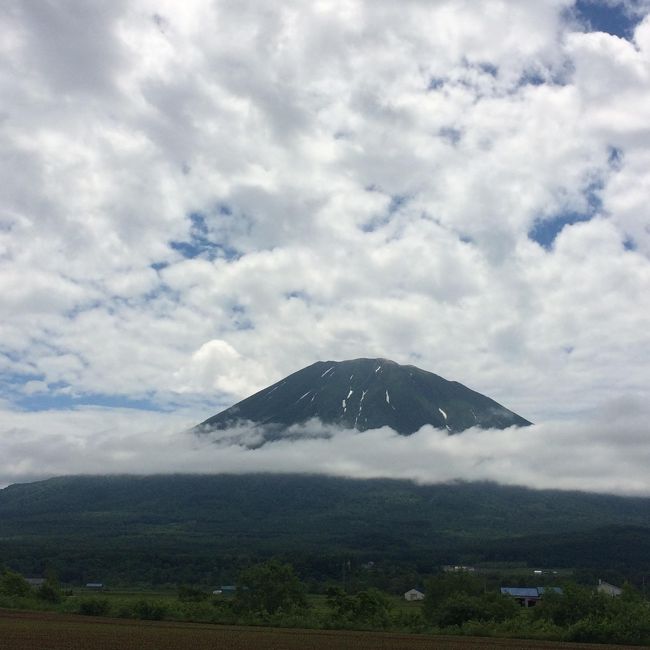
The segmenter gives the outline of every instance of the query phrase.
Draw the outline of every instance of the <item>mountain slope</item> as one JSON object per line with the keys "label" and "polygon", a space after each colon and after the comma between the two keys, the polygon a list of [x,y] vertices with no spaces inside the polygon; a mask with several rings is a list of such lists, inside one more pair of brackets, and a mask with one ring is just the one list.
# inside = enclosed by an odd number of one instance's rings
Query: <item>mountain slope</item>
{"label": "mountain slope", "polygon": [[29,574],[40,575],[46,566],[54,567],[62,580],[84,584],[88,581],[170,584],[203,580],[211,573],[216,585],[235,578],[238,563],[244,566],[254,557],[284,556],[307,572],[322,573],[327,579],[340,574],[341,560],[353,558],[411,566],[419,564],[431,571],[436,564],[517,560],[537,565],[650,568],[650,499],[546,490],[540,491],[482,483],[424,485],[388,479],[358,480],[320,476],[255,474],[251,475],[188,475],[63,477],[0,489],[0,556],[5,564]]}
{"label": "mountain slope", "polygon": [[427,424],[446,430],[453,434],[474,426],[485,428],[501,428],[530,425],[528,421],[489,398],[458,383],[409,365],[401,365],[385,359],[362,359],[341,362],[319,361],[293,374],[201,423],[197,430],[205,432],[230,428],[241,422],[251,422],[265,429],[269,439],[288,427],[316,418],[325,423],[362,431],[387,426],[404,435],[409,435]]}

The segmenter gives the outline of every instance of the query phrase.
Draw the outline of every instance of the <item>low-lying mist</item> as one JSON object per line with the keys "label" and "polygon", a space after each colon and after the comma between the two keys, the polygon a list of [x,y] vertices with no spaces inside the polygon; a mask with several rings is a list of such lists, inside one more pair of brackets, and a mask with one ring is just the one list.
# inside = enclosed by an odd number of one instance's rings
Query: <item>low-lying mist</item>
{"label": "low-lying mist", "polygon": [[634,399],[607,404],[589,418],[579,422],[556,422],[503,430],[469,430],[454,436],[428,426],[405,438],[387,427],[363,432],[338,429],[314,421],[290,430],[288,438],[259,445],[259,432],[248,426],[200,438],[187,431],[194,422],[187,413],[166,414],[126,409],[83,408],[67,411],[1,412],[4,425],[0,430],[0,486],[68,474],[108,474],[297,472],[361,478],[399,478],[424,483],[488,480],[504,484],[549,489],[568,489],[632,495],[650,495],[650,434],[647,427],[649,408]]}

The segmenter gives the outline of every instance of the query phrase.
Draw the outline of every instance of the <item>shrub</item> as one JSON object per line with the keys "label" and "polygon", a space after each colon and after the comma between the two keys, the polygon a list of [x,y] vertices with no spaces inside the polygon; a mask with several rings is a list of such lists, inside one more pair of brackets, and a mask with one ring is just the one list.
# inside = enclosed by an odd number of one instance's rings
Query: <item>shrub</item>
{"label": "shrub", "polygon": [[484,591],[484,583],[476,576],[466,572],[460,572],[458,573],[446,573],[438,575],[429,580],[425,587],[426,596],[423,602],[423,613],[426,618],[435,618],[435,612],[442,603],[453,596],[460,594],[468,596],[480,596]]}
{"label": "shrub", "polygon": [[394,615],[392,619],[392,626],[401,631],[405,631],[411,633],[421,633],[426,631],[431,627],[425,620],[420,611],[406,611],[399,609]]}
{"label": "shrub", "polygon": [[5,570],[0,577],[0,595],[24,597],[31,595],[32,591],[30,586],[24,578],[19,574],[9,570]]}
{"label": "shrub", "polygon": [[475,596],[460,592],[451,595],[444,600],[430,614],[431,620],[442,627],[455,626],[461,626],[468,621],[483,622],[489,621],[500,622],[518,616],[519,608],[513,600],[499,594],[484,594],[480,596]]}
{"label": "shrub", "polygon": [[166,614],[167,614],[168,608],[166,604],[162,602],[143,600],[139,600],[133,605],[133,610],[137,618],[145,620],[160,620],[164,619]]}
{"label": "shrub", "polygon": [[90,616],[107,616],[110,610],[110,604],[107,599],[90,598],[84,599],[79,602],[78,611],[80,614]]}
{"label": "shrub", "polygon": [[550,590],[544,593],[542,600],[534,609],[534,617],[549,621],[558,626],[567,627],[581,620],[589,617],[602,618],[606,615],[606,611],[611,602],[611,598],[587,588],[571,584],[566,584],[562,595]]}
{"label": "shrub", "polygon": [[276,560],[267,562],[253,566],[242,572],[235,598],[235,608],[241,613],[258,613],[264,615],[272,615],[278,613],[291,613],[308,607],[304,587],[295,574],[293,567],[289,564],[283,564]]}
{"label": "shrub", "polygon": [[199,589],[187,586],[180,586],[178,590],[178,599],[182,602],[200,602],[209,598],[209,594]]}
{"label": "shrub", "polygon": [[115,611],[115,616],[119,618],[127,618],[129,619],[136,618],[136,615],[130,603],[123,602],[117,606],[117,608]]}
{"label": "shrub", "polygon": [[37,591],[38,598],[47,602],[53,603],[57,603],[62,602],[63,596],[60,590],[55,585],[48,581],[41,585]]}
{"label": "shrub", "polygon": [[386,595],[373,587],[353,595],[346,594],[341,588],[335,587],[328,590],[327,603],[332,611],[330,623],[334,626],[348,626],[352,624],[359,624],[376,628],[384,628],[390,624],[390,616],[391,604]]}

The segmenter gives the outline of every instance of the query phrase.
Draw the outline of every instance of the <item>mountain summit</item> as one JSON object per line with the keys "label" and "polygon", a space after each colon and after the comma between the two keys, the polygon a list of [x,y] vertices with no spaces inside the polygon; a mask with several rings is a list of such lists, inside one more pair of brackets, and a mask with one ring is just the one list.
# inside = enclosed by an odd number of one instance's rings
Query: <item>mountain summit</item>
{"label": "mountain summit", "polygon": [[524,426],[532,424],[493,400],[462,385],[411,365],[401,365],[389,360],[360,358],[346,361],[320,361],[294,373],[203,422],[195,429],[201,433],[232,428],[244,423],[251,423],[262,430],[264,439],[279,438],[288,427],[316,418],[325,423],[362,431],[387,426],[404,435],[412,434],[426,424],[447,430],[451,435],[472,427],[503,429],[512,426]]}

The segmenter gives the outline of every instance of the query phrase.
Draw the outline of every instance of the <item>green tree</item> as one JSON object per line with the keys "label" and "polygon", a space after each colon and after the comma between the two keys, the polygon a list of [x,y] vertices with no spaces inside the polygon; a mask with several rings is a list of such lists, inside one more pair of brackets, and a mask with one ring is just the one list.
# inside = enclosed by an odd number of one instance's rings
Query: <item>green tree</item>
{"label": "green tree", "polygon": [[557,593],[552,590],[547,590],[544,594],[541,601],[534,609],[534,616],[551,622],[556,625],[564,627],[571,625],[589,617],[604,619],[608,607],[611,603],[611,598],[592,589],[569,583],[564,586],[562,594]]}
{"label": "green tree", "polygon": [[338,586],[328,589],[327,598],[327,604],[331,610],[332,622],[336,625],[347,625],[355,623],[373,627],[386,627],[390,622],[391,604],[389,598],[382,592],[374,588],[363,590],[354,595],[350,595]]}
{"label": "green tree", "polygon": [[391,603],[387,596],[382,592],[372,587],[357,594],[357,619],[360,621],[373,627],[385,627],[389,624],[390,620]]}
{"label": "green tree", "polygon": [[620,598],[623,602],[632,603],[637,603],[643,601],[643,596],[629,581],[625,581],[622,586],[622,592]]}
{"label": "green tree", "polygon": [[205,600],[209,597],[209,594],[204,591],[200,589],[188,586],[181,585],[178,590],[178,597],[179,601],[184,602],[201,602]]}
{"label": "green tree", "polygon": [[137,618],[145,620],[163,620],[168,611],[167,603],[156,601],[151,601],[143,599],[136,602],[133,606],[133,610]]}
{"label": "green tree", "polygon": [[62,601],[63,597],[57,575],[54,570],[51,569],[47,571],[45,581],[38,589],[36,593],[39,599],[53,603],[57,603]]}
{"label": "green tree", "polygon": [[331,610],[332,616],[335,622],[342,623],[352,620],[354,616],[356,608],[356,598],[348,594],[340,587],[330,587],[327,592],[327,596],[326,601],[328,606]]}
{"label": "green tree", "polygon": [[242,572],[239,579],[234,604],[239,611],[254,612],[262,614],[290,613],[307,607],[307,601],[304,587],[296,575],[291,565],[282,563],[275,559],[267,562],[255,565]]}
{"label": "green tree", "polygon": [[18,573],[6,569],[0,577],[0,593],[9,596],[14,596],[25,597],[31,595],[31,587],[23,577]]}
{"label": "green tree", "polygon": [[430,620],[434,620],[438,609],[447,599],[458,594],[462,594],[468,596],[480,596],[484,591],[484,582],[470,573],[465,571],[456,573],[443,573],[433,577],[425,584],[425,598],[423,602],[423,615]]}
{"label": "green tree", "polygon": [[79,601],[78,612],[83,615],[92,616],[107,616],[109,613],[111,608],[110,603],[107,599],[90,598]]}
{"label": "green tree", "polygon": [[465,593],[459,592],[451,595],[439,604],[432,618],[432,622],[443,627],[455,625],[459,626],[468,621],[493,622],[500,622],[517,616],[520,608],[511,598],[494,593],[482,594],[478,596],[469,595]]}

